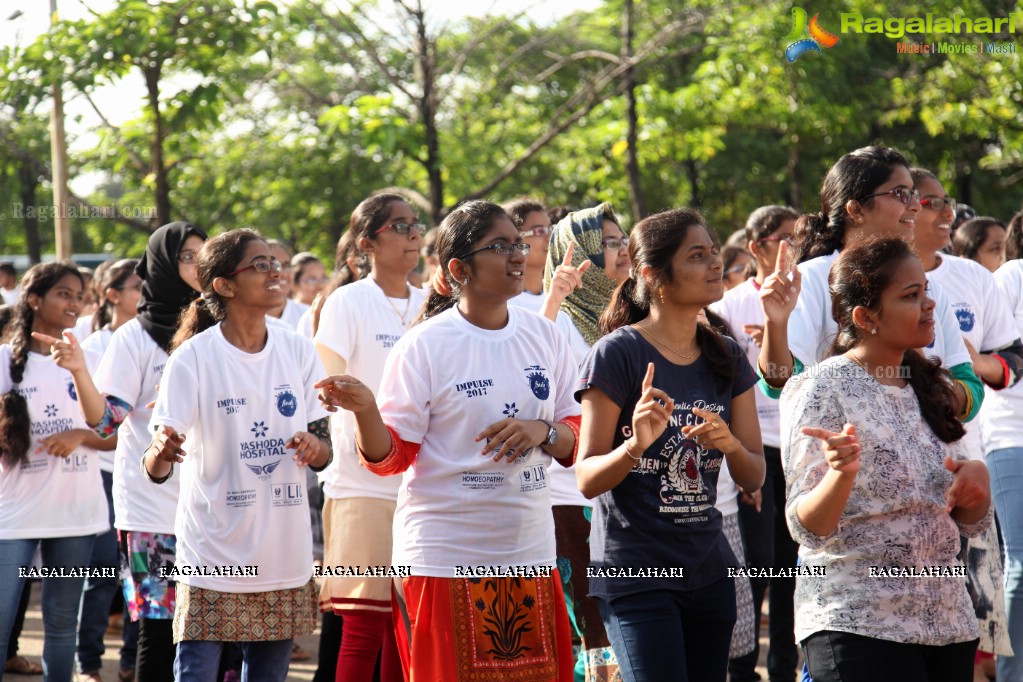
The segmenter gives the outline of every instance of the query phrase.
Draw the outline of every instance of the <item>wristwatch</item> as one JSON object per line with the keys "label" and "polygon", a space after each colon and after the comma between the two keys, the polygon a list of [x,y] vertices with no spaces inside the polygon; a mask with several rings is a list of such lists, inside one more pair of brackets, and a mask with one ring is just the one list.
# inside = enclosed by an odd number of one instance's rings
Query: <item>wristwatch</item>
{"label": "wristwatch", "polygon": [[558,433],[555,427],[551,423],[546,420],[540,419],[548,428],[548,432],[546,440],[541,444],[545,447],[551,447],[558,441]]}

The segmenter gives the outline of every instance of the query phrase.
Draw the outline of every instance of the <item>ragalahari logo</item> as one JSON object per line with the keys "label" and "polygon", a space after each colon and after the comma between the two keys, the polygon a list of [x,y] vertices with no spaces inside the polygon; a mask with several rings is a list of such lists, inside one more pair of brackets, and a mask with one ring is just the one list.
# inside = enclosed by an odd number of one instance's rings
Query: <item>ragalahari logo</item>
{"label": "ragalahari logo", "polygon": [[[785,50],[785,55],[788,62],[793,62],[806,53],[813,50],[822,55],[821,47],[830,48],[837,44],[839,40],[838,36],[829,32],[819,25],[818,18],[820,14],[815,14],[807,24],[807,13],[802,7],[793,7],[792,11],[793,19],[792,31],[784,40],[791,41]],[[809,32],[809,38],[803,37]]]}

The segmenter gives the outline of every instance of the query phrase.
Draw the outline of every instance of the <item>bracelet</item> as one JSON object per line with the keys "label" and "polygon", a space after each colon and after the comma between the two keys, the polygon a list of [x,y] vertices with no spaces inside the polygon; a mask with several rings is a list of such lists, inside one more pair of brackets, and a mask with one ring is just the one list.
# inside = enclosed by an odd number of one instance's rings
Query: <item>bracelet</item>
{"label": "bracelet", "polygon": [[966,402],[964,410],[959,416],[959,420],[963,420],[967,418],[972,410],[973,406],[973,398],[971,393],[964,381],[955,378],[954,382],[962,386],[966,397]]}
{"label": "bracelet", "polygon": [[638,462],[642,460],[642,456],[634,456],[629,452],[629,448],[627,442],[622,444],[625,446],[623,451],[626,456],[635,461]]}

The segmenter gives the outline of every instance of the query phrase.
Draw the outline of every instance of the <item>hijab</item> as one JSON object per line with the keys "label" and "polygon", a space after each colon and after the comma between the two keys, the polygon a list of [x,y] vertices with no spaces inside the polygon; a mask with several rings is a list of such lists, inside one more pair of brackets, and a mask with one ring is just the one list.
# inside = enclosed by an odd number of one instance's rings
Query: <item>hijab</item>
{"label": "hijab", "polygon": [[620,224],[610,204],[605,202],[596,207],[570,213],[557,224],[552,235],[544,273],[544,289],[549,290],[555,269],[562,263],[570,243],[575,243],[571,266],[578,267],[588,258],[593,264],[582,274],[582,286],[574,290],[561,304],[561,309],[568,314],[588,345],[592,346],[602,336],[597,325],[600,317],[609,303],[618,282],[606,276],[604,252],[601,242],[603,238],[603,223],[605,219]]}
{"label": "hijab", "polygon": [[164,225],[153,232],[148,241],[146,251],[135,270],[136,274],[143,279],[136,318],[149,335],[168,354],[171,340],[177,329],[177,321],[180,314],[199,294],[179,276],[178,256],[187,238],[193,234],[205,241],[208,237],[201,229],[187,222],[175,222]]}

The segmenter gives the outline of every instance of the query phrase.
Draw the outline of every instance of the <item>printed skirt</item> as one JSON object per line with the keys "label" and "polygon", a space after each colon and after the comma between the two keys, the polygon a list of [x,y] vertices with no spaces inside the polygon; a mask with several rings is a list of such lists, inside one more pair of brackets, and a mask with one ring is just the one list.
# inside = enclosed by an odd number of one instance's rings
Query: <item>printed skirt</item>
{"label": "printed skirt", "polygon": [[173,639],[175,643],[186,640],[243,642],[287,640],[313,633],[317,625],[317,593],[315,581],[311,580],[302,587],[254,593],[230,593],[200,588],[179,583],[177,591],[178,602],[173,621]]}

